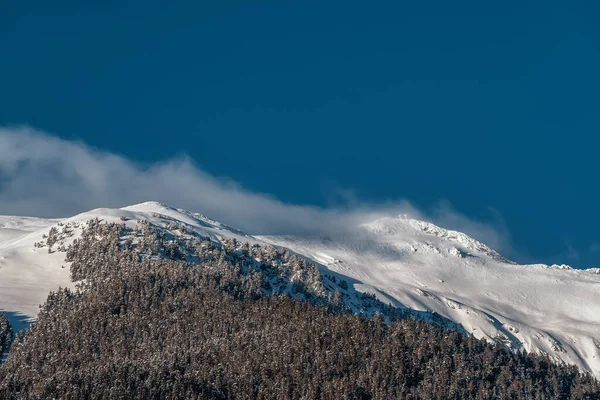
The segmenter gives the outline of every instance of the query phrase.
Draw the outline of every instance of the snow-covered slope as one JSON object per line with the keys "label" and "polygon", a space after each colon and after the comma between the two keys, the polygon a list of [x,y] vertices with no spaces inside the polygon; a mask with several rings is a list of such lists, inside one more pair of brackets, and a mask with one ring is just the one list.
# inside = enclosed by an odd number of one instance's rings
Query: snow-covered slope
{"label": "snow-covered slope", "polygon": [[54,290],[70,278],[67,270],[59,268],[64,260],[64,254],[58,255],[45,253],[33,247],[34,242],[40,239],[43,231],[47,233],[48,227],[59,222],[59,220],[23,217],[0,216],[0,311],[8,312],[12,323],[18,328],[24,327],[22,320],[36,315],[39,304],[44,301],[49,290]]}
{"label": "snow-covered slope", "polygon": [[[112,209],[102,208],[83,213],[70,218],[53,220],[22,217],[0,217],[0,311],[9,312],[13,322],[21,316],[28,318],[35,318],[40,304],[44,302],[49,292],[60,287],[70,287],[69,268],[64,268],[65,252],[59,248],[65,248],[77,237],[86,221],[97,218],[102,221],[121,222],[133,227],[138,219],[145,219],[155,226],[168,230],[176,231],[176,227],[184,224],[189,231],[213,238],[232,237],[242,241],[255,243],[257,239],[198,214],[182,210],[177,210],[156,202],[148,202],[120,209]],[[52,248],[45,247],[37,247],[35,243],[44,243],[51,227],[57,228],[59,240]]]}
{"label": "snow-covered slope", "polygon": [[[476,336],[502,342],[515,349],[544,352],[557,359],[580,366],[600,376],[600,275],[597,270],[572,270],[565,266],[518,265],[502,257],[492,249],[462,233],[447,230],[425,222],[403,217],[381,219],[345,232],[316,237],[272,236],[251,236],[196,213],[171,208],[159,203],[149,202],[119,209],[97,209],[64,220],[48,220],[18,217],[0,217],[0,310],[35,318],[39,304],[45,301],[48,292],[70,284],[68,268],[64,268],[64,250],[81,231],[84,221],[96,218],[105,221],[119,221],[133,227],[139,219],[148,220],[152,225],[178,235],[183,231],[191,232],[218,240],[224,237],[255,243],[268,243],[286,248],[318,263],[325,274],[346,277],[356,291],[372,293],[381,300],[397,307],[434,311],[462,325],[466,331]],[[55,242],[49,252],[47,236],[52,227],[56,228]]]}
{"label": "snow-covered slope", "polygon": [[47,219],[30,217],[0,216],[0,243],[6,242],[37,230],[42,229],[59,221],[55,219]]}
{"label": "snow-covered slope", "polygon": [[476,337],[503,342],[514,349],[543,352],[553,357],[589,370],[600,376],[600,276],[596,270],[575,270],[565,266],[519,265],[504,258],[490,248],[460,232],[450,231],[425,222],[403,217],[381,219],[361,226],[353,232],[312,238],[287,236],[259,237],[268,243],[286,247],[318,262],[337,272],[354,278],[370,288],[379,291],[404,306],[419,310],[432,310],[460,324]]}

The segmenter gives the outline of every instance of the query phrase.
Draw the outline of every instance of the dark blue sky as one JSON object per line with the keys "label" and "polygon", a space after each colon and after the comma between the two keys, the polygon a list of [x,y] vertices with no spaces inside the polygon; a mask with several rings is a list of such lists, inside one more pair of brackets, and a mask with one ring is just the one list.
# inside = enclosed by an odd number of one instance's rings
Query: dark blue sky
{"label": "dark blue sky", "polygon": [[600,138],[600,3],[591,0],[554,2],[351,2],[175,2],[159,4],[152,2],[4,2],[0,8],[0,126],[25,124],[149,164],[185,153],[210,174],[230,177],[251,190],[269,193],[287,202],[328,206],[337,186],[353,192],[360,201],[373,202],[404,198],[427,210],[445,198],[459,211],[475,219],[495,219],[490,207],[499,212],[510,231],[514,246],[526,261],[565,262],[580,267],[600,266],[600,192],[598,183]]}

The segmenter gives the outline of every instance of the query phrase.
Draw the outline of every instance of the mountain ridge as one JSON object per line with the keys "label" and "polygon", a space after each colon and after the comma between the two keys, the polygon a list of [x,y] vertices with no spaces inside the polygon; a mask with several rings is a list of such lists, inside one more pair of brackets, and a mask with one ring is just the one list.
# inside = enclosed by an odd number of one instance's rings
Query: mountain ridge
{"label": "mountain ridge", "polygon": [[[59,246],[67,247],[79,233],[84,221],[97,218],[101,221],[122,223],[130,227],[136,226],[138,220],[145,220],[160,229],[178,236],[184,231],[218,240],[227,238],[255,244],[268,244],[287,249],[317,263],[323,272],[347,277],[356,293],[365,292],[392,306],[425,312],[432,311],[461,325],[468,333],[518,349],[540,352],[600,375],[600,311],[592,299],[600,299],[600,278],[598,269],[577,270],[567,267],[538,264],[520,265],[506,259],[489,247],[463,233],[442,228],[427,222],[403,217],[388,217],[364,224],[356,229],[313,237],[283,236],[253,236],[199,214],[175,208],[156,202],[146,202],[118,209],[100,208],[61,220],[28,219],[20,217],[0,217],[0,232],[20,223],[22,236],[11,231],[9,240],[0,239],[0,310],[20,313],[34,319],[38,303],[43,302],[49,291],[70,285],[68,268],[64,268],[64,254],[56,250]],[[36,247],[52,227],[59,231],[56,246],[49,249]]]}

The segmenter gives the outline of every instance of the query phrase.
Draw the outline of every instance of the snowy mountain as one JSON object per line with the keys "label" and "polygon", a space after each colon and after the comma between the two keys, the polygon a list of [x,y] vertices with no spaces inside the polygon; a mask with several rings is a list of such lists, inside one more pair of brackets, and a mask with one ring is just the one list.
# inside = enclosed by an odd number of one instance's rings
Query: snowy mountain
{"label": "snowy mountain", "polygon": [[600,276],[596,270],[574,270],[567,266],[519,265],[502,257],[490,248],[462,233],[444,229],[429,223],[404,217],[381,219],[361,226],[355,231],[333,236],[309,238],[288,236],[260,237],[263,241],[291,249],[320,263],[329,269],[351,277],[363,283],[359,287],[376,293],[382,300],[391,299],[395,306],[434,311],[462,325],[466,331],[477,337],[501,342],[512,348],[545,353],[552,357],[591,371],[600,377]]}
{"label": "snowy mountain", "polygon": [[132,228],[141,220],[145,220],[158,229],[177,235],[193,235],[209,237],[216,241],[231,238],[253,244],[268,244],[283,247],[318,264],[324,277],[337,277],[351,283],[347,292],[352,298],[351,309],[361,310],[361,297],[352,295],[358,292],[373,294],[380,300],[396,307],[424,311],[433,311],[461,325],[467,333],[493,341],[501,342],[514,349],[543,352],[558,360],[577,365],[600,376],[600,275],[597,270],[574,270],[565,266],[519,265],[504,258],[492,249],[462,233],[444,229],[429,223],[404,217],[380,219],[351,230],[313,237],[279,236],[252,236],[196,213],[171,208],[159,203],[149,202],[119,209],[97,209],[66,219],[54,220],[20,217],[0,217],[0,310],[7,312],[14,321],[18,315],[35,319],[39,304],[44,302],[49,291],[71,285],[64,249],[79,235],[86,221],[97,218],[102,221],[123,223]]}

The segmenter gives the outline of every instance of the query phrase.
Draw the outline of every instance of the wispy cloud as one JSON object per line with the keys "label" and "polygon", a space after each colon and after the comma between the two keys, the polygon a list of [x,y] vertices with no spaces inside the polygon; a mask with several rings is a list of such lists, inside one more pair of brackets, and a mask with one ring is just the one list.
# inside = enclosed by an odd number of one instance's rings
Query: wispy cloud
{"label": "wispy cloud", "polygon": [[439,202],[437,207],[432,210],[426,218],[443,227],[451,228],[458,231],[466,233],[475,238],[481,241],[490,247],[500,252],[505,256],[510,257],[517,256],[516,252],[512,245],[510,232],[499,211],[491,207],[489,209],[490,218],[484,221],[470,218],[455,210],[449,202],[443,200]]}
{"label": "wispy cloud", "polygon": [[511,251],[508,233],[499,216],[489,221],[475,221],[455,211],[446,203],[440,203],[439,207],[426,215],[406,200],[389,201],[378,204],[363,204],[350,192],[338,188],[335,195],[344,204],[329,208],[283,203],[271,195],[249,191],[230,179],[215,177],[199,169],[190,158],[185,156],[145,166],[111,153],[94,149],[83,143],[65,140],[30,128],[0,128],[0,214],[27,215],[50,217],[69,216],[97,207],[119,207],[150,200],[157,200],[173,206],[199,212],[250,233],[259,234],[315,232],[344,228],[390,215],[405,214],[437,223],[445,227],[463,231],[501,251]]}

